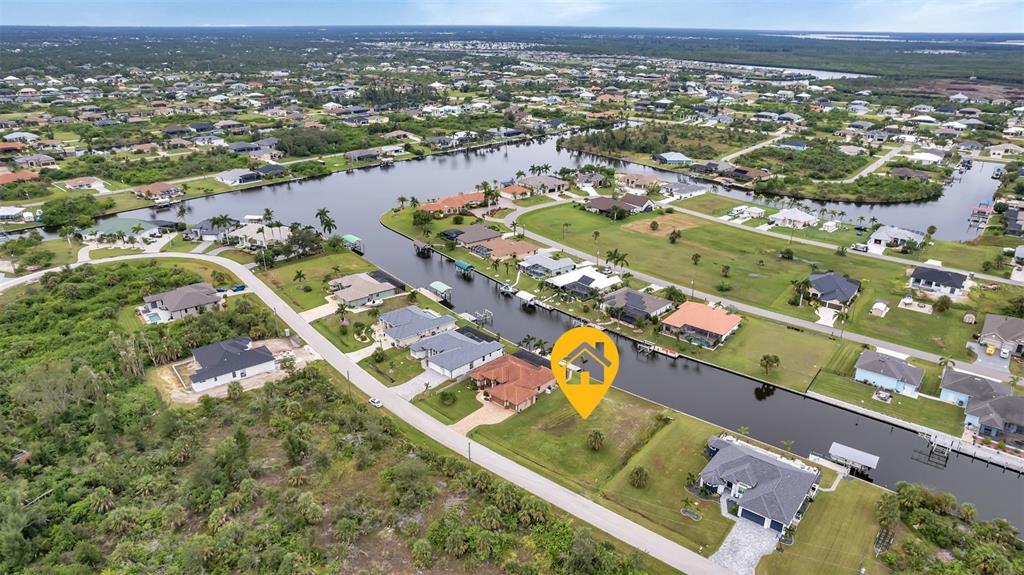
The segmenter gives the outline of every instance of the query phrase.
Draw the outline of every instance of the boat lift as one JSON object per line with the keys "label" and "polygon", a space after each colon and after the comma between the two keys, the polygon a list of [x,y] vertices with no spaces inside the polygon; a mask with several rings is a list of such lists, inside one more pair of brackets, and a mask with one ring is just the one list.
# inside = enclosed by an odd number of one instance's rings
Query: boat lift
{"label": "boat lift", "polygon": [[428,289],[439,298],[441,302],[449,306],[452,306],[452,300],[453,288],[439,281],[434,281],[429,284]]}
{"label": "boat lift", "polygon": [[509,284],[505,283],[507,284],[502,284],[499,288],[499,293],[504,296],[512,296],[516,294],[518,290]]}
{"label": "boat lift", "polygon": [[469,263],[462,260],[455,260],[454,263],[457,269],[457,274],[466,279],[471,279],[473,270],[474,269],[473,265]]}
{"label": "boat lift", "polygon": [[830,460],[849,469],[853,472],[864,474],[876,468],[880,457],[845,445],[837,442],[833,442],[830,447],[828,454]]}
{"label": "boat lift", "polygon": [[430,245],[426,243],[419,241],[414,241],[413,244],[415,252],[418,257],[425,258],[430,258],[431,256],[432,249]]}
{"label": "boat lift", "polygon": [[359,255],[364,255],[364,246],[363,241],[359,237],[352,234],[344,234],[341,239],[343,245]]}
{"label": "boat lift", "polygon": [[516,292],[515,296],[521,300],[521,306],[525,308],[533,308],[537,305],[536,296],[533,294],[524,290]]}

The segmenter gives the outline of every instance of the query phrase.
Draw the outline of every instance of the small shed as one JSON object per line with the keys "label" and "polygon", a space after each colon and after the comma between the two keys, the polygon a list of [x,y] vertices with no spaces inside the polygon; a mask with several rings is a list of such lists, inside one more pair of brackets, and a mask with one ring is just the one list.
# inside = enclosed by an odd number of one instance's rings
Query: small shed
{"label": "small shed", "polygon": [[881,300],[877,300],[872,306],[869,313],[874,316],[879,317],[884,317],[888,313],[890,308],[888,302]]}
{"label": "small shed", "polygon": [[978,315],[976,310],[969,310],[963,314],[963,323],[973,325],[977,323],[977,315]]}

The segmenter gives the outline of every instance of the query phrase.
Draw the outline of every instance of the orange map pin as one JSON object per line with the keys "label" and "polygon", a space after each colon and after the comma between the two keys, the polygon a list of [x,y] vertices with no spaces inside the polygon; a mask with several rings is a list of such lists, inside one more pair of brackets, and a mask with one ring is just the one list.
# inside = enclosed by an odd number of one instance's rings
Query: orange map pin
{"label": "orange map pin", "polygon": [[[617,373],[619,365],[619,355],[613,340],[601,330],[591,327],[577,327],[562,334],[555,343],[551,355],[551,369],[557,382],[571,404],[583,419],[587,419],[607,393]],[[581,368],[580,363],[593,363],[593,368],[600,368],[600,378],[586,369],[579,369],[577,378],[573,376],[578,372],[573,368]]]}

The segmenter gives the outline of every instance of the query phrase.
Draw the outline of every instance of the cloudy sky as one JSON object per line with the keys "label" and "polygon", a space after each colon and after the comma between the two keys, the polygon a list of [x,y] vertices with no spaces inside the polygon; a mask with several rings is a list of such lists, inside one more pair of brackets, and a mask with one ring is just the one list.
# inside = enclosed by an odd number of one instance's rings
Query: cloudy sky
{"label": "cloudy sky", "polygon": [[1024,0],[534,0],[0,0],[0,24],[17,25],[162,26],[247,25],[443,25],[448,24],[603,26],[829,31],[976,32],[1024,33]]}

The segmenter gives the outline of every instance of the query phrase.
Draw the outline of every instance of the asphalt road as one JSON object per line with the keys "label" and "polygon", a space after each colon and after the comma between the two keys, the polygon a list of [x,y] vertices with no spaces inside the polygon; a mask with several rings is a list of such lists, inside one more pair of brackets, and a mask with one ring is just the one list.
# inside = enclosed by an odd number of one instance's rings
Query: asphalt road
{"label": "asphalt road", "polygon": [[[255,294],[271,307],[290,328],[328,362],[367,395],[380,399],[387,410],[440,444],[596,528],[672,567],[688,574],[728,574],[732,572],[696,553],[614,512],[454,431],[397,395],[378,381],[333,345],[255,275],[241,264],[225,258],[203,254],[183,253],[159,253],[118,256],[83,263],[103,263],[154,258],[174,258],[199,260],[219,265],[231,271]],[[0,292],[12,287],[37,280],[50,269],[0,282]]]}

